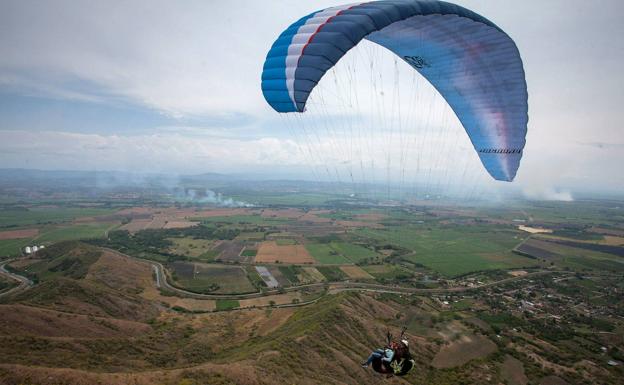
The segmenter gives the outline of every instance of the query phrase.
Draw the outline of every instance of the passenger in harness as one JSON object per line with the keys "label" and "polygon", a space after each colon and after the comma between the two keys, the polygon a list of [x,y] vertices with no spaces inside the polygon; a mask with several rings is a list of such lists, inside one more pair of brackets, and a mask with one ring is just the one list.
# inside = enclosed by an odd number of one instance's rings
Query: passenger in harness
{"label": "passenger in harness", "polygon": [[389,331],[387,334],[388,343],[384,348],[380,348],[373,351],[366,361],[361,364],[365,369],[372,364],[372,368],[378,373],[401,376],[405,375],[414,367],[415,363],[409,351],[409,342],[404,336],[406,328],[403,328],[402,332],[398,341],[393,340],[392,336]]}

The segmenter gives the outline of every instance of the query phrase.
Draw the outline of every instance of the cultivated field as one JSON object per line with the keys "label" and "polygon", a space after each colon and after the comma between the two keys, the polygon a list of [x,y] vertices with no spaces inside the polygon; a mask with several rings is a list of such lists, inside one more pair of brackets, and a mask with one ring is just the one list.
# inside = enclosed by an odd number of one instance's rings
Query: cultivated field
{"label": "cultivated field", "polygon": [[261,243],[254,261],[257,263],[272,263],[301,264],[310,264],[315,262],[315,261],[303,245],[278,245],[276,241],[266,241]]}
{"label": "cultivated field", "polygon": [[32,238],[38,235],[40,229],[23,229],[19,230],[0,231],[0,240],[22,239],[23,238]]}
{"label": "cultivated field", "polygon": [[318,263],[323,264],[345,264],[352,263],[351,261],[339,253],[329,244],[310,243],[305,245],[306,248]]}
{"label": "cultivated field", "polygon": [[167,238],[174,244],[169,249],[169,253],[205,260],[213,260],[215,252],[211,250],[215,242],[211,240],[187,238]]}
{"label": "cultivated field", "polygon": [[340,268],[349,278],[360,279],[374,279],[374,277],[372,276],[360,267],[358,266],[341,266]]}
{"label": "cultivated field", "polygon": [[414,263],[418,263],[447,276],[455,276],[475,271],[508,268],[526,267],[535,264],[534,260],[517,255],[512,255],[511,250],[523,240],[518,231],[502,229],[496,226],[482,226],[478,225],[458,226],[450,225],[435,227],[423,228],[423,226],[406,226],[387,228],[382,230],[360,229],[355,231],[359,235],[391,243],[412,251],[408,258]]}
{"label": "cultivated field", "polygon": [[246,272],[241,266],[233,266],[210,264],[182,262],[177,262],[171,265],[174,269],[177,284],[182,287],[192,291],[217,293],[221,294],[232,293],[241,293],[254,292],[255,288],[248,279]]}
{"label": "cultivated field", "polygon": [[321,282],[325,281],[325,277],[314,267],[302,267],[302,271],[297,275],[298,279],[303,283],[314,283]]}
{"label": "cultivated field", "polygon": [[215,258],[224,262],[242,262],[247,261],[250,257],[241,255],[241,251],[245,245],[244,242],[224,240],[225,241],[220,241],[218,245],[214,247],[214,251],[219,254]]}

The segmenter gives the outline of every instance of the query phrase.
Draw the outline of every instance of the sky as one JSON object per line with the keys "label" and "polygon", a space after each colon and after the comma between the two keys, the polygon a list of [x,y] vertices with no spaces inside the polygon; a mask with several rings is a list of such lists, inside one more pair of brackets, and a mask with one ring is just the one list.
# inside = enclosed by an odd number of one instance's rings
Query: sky
{"label": "sky", "polygon": [[[343,2],[337,1],[64,1],[0,0],[0,167],[69,170],[109,170],[187,174],[211,172],[253,175],[264,178],[320,178],[329,163],[345,164],[367,152],[363,145],[329,131],[304,132],[297,121],[279,116],[265,103],[260,88],[260,75],[267,50],[281,31],[301,16]],[[458,0],[454,2],[487,17],[514,38],[523,59],[529,95],[529,127],[523,161],[513,186],[529,197],[568,200],[579,192],[624,192],[624,133],[623,129],[624,79],[620,68],[624,58],[624,25],[621,21],[624,5],[621,0],[550,0],[546,1]],[[445,106],[435,100],[440,120],[431,124],[448,127],[436,139],[422,131],[407,131],[387,141],[385,152],[395,154],[407,151],[400,147],[402,139],[425,142],[425,146],[436,146],[438,138],[459,146],[474,180],[485,181],[495,189],[508,187],[488,180],[454,118]],[[449,158],[437,163],[436,171],[452,179],[455,159]],[[402,161],[387,160],[387,165],[399,175]],[[358,121],[356,116],[335,116],[335,122]],[[423,152],[424,163],[434,164],[434,150],[429,157]],[[360,98],[364,100],[371,87],[361,86]],[[379,58],[387,64],[394,59],[383,52]],[[359,181],[366,181],[369,170],[362,170]],[[376,173],[383,174],[380,161]],[[374,133],[369,142],[379,140]]]}

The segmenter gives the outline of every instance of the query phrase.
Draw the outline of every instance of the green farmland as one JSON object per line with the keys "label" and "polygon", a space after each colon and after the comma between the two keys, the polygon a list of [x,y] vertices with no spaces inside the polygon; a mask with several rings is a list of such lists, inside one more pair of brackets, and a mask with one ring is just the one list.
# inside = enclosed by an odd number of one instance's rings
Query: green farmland
{"label": "green farmland", "polygon": [[363,237],[375,239],[381,242],[387,242],[414,252],[404,257],[411,262],[423,265],[446,276],[456,276],[475,271],[497,269],[524,267],[536,264],[536,260],[512,254],[511,250],[523,240],[522,235],[514,230],[483,226],[469,226],[435,227],[424,229],[420,227],[406,226],[378,230],[366,229],[357,230],[357,234]]}
{"label": "green farmland", "polygon": [[351,264],[360,262],[368,258],[373,258],[378,255],[374,251],[362,246],[346,242],[332,242],[328,243],[316,243],[306,244],[306,248],[311,255],[321,264]]}
{"label": "green farmland", "polygon": [[113,213],[113,210],[96,208],[62,208],[32,208],[20,210],[0,210],[0,228],[20,227],[46,224],[67,222],[80,217],[90,217],[109,214]]}

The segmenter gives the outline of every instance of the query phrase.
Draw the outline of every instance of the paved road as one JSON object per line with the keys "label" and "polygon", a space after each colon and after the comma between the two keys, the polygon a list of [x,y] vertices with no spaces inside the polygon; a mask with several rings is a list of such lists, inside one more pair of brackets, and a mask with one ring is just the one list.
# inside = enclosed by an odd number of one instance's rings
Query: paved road
{"label": "paved road", "polygon": [[19,282],[19,285],[8,290],[0,293],[0,297],[5,296],[18,291],[24,290],[29,287],[33,285],[33,283],[29,278],[9,272],[5,267],[6,263],[7,264],[13,261],[11,260],[0,263],[0,274],[8,277],[14,280]]}

